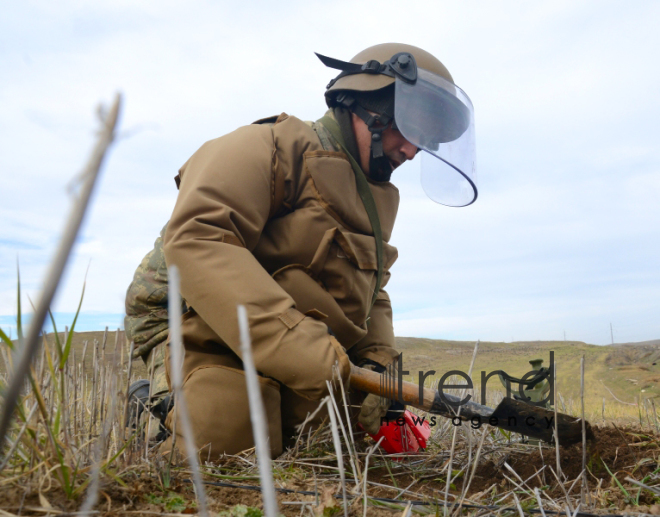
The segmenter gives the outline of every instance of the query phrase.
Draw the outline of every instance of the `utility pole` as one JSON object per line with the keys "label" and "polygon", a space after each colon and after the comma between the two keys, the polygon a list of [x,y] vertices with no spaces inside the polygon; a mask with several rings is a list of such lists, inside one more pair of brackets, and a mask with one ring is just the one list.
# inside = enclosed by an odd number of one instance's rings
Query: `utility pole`
{"label": "utility pole", "polygon": [[566,333],[564,329],[564,342],[566,342]]}
{"label": "utility pole", "polygon": [[611,344],[614,344],[613,335],[612,325],[610,321],[611,340]]}

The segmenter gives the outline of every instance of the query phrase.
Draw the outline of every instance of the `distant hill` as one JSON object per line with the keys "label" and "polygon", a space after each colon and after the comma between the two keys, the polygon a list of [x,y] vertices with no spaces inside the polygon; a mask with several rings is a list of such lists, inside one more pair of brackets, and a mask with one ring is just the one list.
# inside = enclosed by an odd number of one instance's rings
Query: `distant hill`
{"label": "distant hill", "polygon": [[643,345],[654,346],[660,346],[660,339],[655,339],[657,340],[652,340],[639,342],[619,343],[615,343],[612,345],[607,345],[610,346],[639,346]]}
{"label": "distant hill", "polygon": [[[480,385],[481,373],[500,369],[518,378],[531,369],[528,361],[538,358],[544,359],[544,366],[549,366],[549,351],[554,352],[557,369],[558,390],[566,406],[576,412],[579,405],[580,391],[580,358],[585,355],[585,403],[589,413],[602,414],[603,399],[605,400],[606,412],[615,410],[638,416],[638,408],[633,406],[638,399],[653,399],[660,396],[660,339],[641,343],[633,343],[610,346],[591,345],[583,342],[545,341],[526,341],[509,343],[480,342],[471,378],[475,385]],[[436,379],[451,370],[468,371],[475,346],[474,342],[452,341],[405,337],[396,337],[397,348],[404,354],[404,368],[410,372],[411,380],[417,381],[419,371],[436,370]],[[494,377],[488,381],[488,391],[499,389],[499,380]],[[643,416],[646,410],[642,408]]]}

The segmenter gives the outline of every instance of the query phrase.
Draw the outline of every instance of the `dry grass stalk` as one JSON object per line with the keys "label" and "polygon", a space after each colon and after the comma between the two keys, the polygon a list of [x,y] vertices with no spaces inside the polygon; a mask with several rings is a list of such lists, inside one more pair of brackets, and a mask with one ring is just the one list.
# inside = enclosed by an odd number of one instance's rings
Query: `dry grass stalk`
{"label": "dry grass stalk", "polygon": [[[93,370],[92,375],[92,393],[97,393],[97,386],[99,374],[99,366],[98,362],[99,348],[99,343],[96,339],[93,341],[92,358],[92,366]],[[94,426],[97,415],[98,398],[94,397],[92,401],[91,412],[91,417],[89,423],[88,439],[91,440],[94,432]],[[91,455],[88,449],[88,457]]]}
{"label": "dry grass stalk", "polygon": [[8,440],[11,444],[10,448],[6,455],[4,459],[0,465],[0,471],[3,471],[9,461],[12,457],[17,448],[20,443],[21,439],[29,424],[36,412],[37,408],[37,403],[35,403],[19,432],[13,442],[9,437]]}
{"label": "dry grass stalk", "polygon": [[542,517],[546,517],[546,514],[544,510],[542,502],[540,493],[538,488],[534,488],[534,492],[537,502],[539,510],[542,516]]}
{"label": "dry grass stalk", "polygon": [[524,517],[524,513],[521,506],[520,502],[515,492],[512,492],[513,497],[520,517]]}
{"label": "dry grass stalk", "polygon": [[[183,346],[181,334],[181,303],[179,287],[180,283],[178,268],[173,265],[168,268],[168,288],[169,292],[168,309],[170,340],[170,351],[172,388],[176,403],[177,420],[180,419],[186,450],[187,459],[192,472],[192,477],[199,508],[199,513],[204,517],[208,517],[206,495],[202,481],[197,458],[197,449],[194,443],[192,425],[190,420],[186,401],[182,391],[182,384]],[[148,435],[145,440],[148,444]],[[153,365],[151,376],[153,377]]]}
{"label": "dry grass stalk", "polygon": [[[128,400],[128,393],[132,378],[132,357],[134,352],[135,346],[134,342],[131,340],[128,362],[128,369],[127,373],[126,386],[123,415],[123,419],[124,425],[122,428],[122,439],[126,438],[125,437],[125,426],[128,421],[128,411],[129,407]],[[124,358],[122,354],[121,361],[122,366]]]}
{"label": "dry grass stalk", "polygon": [[[124,352],[127,347],[129,344],[126,336],[124,332],[123,335],[123,343],[117,343],[118,348],[119,346],[120,358],[120,365],[124,366]],[[115,353],[118,352],[116,348]],[[119,328],[118,331],[119,333]]]}
{"label": "dry grass stalk", "polygon": [[569,495],[565,488],[563,483],[559,476],[552,468],[553,467],[549,467],[554,476],[557,481],[557,483],[564,495],[567,505],[568,508],[571,514],[573,512],[573,508],[571,504]]}
{"label": "dry grass stalk", "polygon": [[[458,429],[455,425],[453,432],[449,459],[447,467],[447,473],[445,491],[445,501],[449,501],[449,490],[451,485],[453,470],[453,457]],[[474,364],[478,351],[480,341],[478,340],[475,344],[471,361],[468,372],[468,377],[471,377]],[[467,389],[463,389],[460,398],[462,399],[466,396]],[[461,406],[459,406],[455,416],[460,416]],[[443,508],[446,516],[449,510],[447,505]]]}
{"label": "dry grass stalk", "polygon": [[[342,399],[345,412],[346,422],[348,423],[349,435],[350,436],[353,453],[357,454],[356,453],[355,442],[353,434],[352,426],[350,424],[351,421],[349,411],[349,403],[347,399],[344,387],[342,382],[340,380],[339,384],[342,396]],[[333,370],[334,374],[337,379],[341,379],[341,376],[339,374],[337,365],[335,365]]]}
{"label": "dry grass stalk", "polygon": [[558,433],[557,429],[558,421],[557,399],[556,398],[558,394],[557,377],[557,361],[553,366],[554,389],[555,393],[554,403],[554,422],[553,431],[555,444],[556,454],[556,467],[558,476],[562,475],[561,469],[560,456],[560,447]]}
{"label": "dry grass stalk", "polygon": [[[115,335],[115,346],[113,354],[113,376],[116,380],[116,386],[115,395],[117,398],[117,403],[121,403],[122,399],[127,400],[122,389],[123,367],[123,355],[121,355],[121,359],[119,360],[120,355],[118,352],[120,329],[118,328]],[[115,419],[113,420],[114,434],[114,450],[117,451],[120,449],[120,441],[124,443],[125,420],[119,422]],[[118,414],[123,415],[123,411]],[[122,430],[119,432],[118,426]]]}
{"label": "dry grass stalk", "polygon": [[[582,480],[583,475],[586,475],[586,471],[584,469],[573,481],[567,492],[569,495],[572,492],[578,482]],[[580,499],[580,504],[582,504],[582,502]]]}
{"label": "dry grass stalk", "polygon": [[23,383],[29,372],[30,366],[39,346],[39,337],[49,309],[87,209],[90,197],[101,167],[105,154],[115,137],[115,127],[118,119],[121,102],[121,98],[118,93],[111,108],[101,120],[102,127],[97,142],[90,158],[80,178],[82,184],[81,189],[73,206],[53,262],[46,277],[41,295],[34,311],[29,328],[21,349],[14,375],[6,391],[4,398],[4,406],[0,420],[0,450],[3,445],[15,407],[19,397]]}
{"label": "dry grass stalk", "polygon": [[266,517],[277,517],[278,509],[271,466],[270,449],[268,443],[268,426],[257,373],[252,354],[248,316],[245,306],[239,305],[237,309],[241,346],[241,356],[246,377],[250,414],[262,488],[262,495]]}
{"label": "dry grass stalk", "polygon": [[[85,410],[84,399],[85,393],[87,393],[87,385],[86,362],[86,354],[88,346],[88,340],[83,341],[83,347],[81,361],[81,371],[82,373],[80,381],[82,385],[81,393],[82,401],[80,408],[80,429],[83,430],[85,421],[84,414]],[[82,430],[80,434],[83,434]],[[75,433],[78,435],[78,432]]]}
{"label": "dry grass stalk", "polygon": [[85,363],[87,347],[88,347],[88,340],[84,340],[83,342],[83,346],[81,362],[84,368]]}
{"label": "dry grass stalk", "polygon": [[71,362],[73,366],[74,372],[71,380],[73,388],[72,412],[73,420],[73,434],[76,441],[76,446],[78,446],[77,434],[78,406],[78,395],[77,368],[78,370],[77,364],[75,360],[75,349],[71,349]]}
{"label": "dry grass stalk", "polygon": [[[68,359],[62,367],[60,374],[60,384],[59,388],[60,400],[64,406],[68,400],[67,393],[67,384],[66,380],[68,367]],[[61,418],[63,425],[63,430],[64,444],[68,449],[70,446],[68,419],[69,412],[67,411],[65,406],[61,414]],[[65,344],[70,330],[65,325],[65,331],[63,337],[63,341]],[[57,354],[58,364],[62,359],[60,354]]]}
{"label": "dry grass stalk", "polygon": [[[475,457],[472,462],[472,468],[470,476],[467,483],[465,483],[459,501],[459,503],[455,511],[455,515],[460,515],[460,512],[467,493],[470,487],[475,475],[478,464],[479,464],[480,456],[487,433],[487,429],[485,427],[482,432],[481,436]],[[471,464],[468,462],[468,466]]]}
{"label": "dry grass stalk", "polygon": [[546,467],[544,467],[527,478],[527,479],[523,480],[517,472],[505,461],[503,466],[516,477],[520,484],[514,481],[507,477],[512,483],[518,486],[521,491],[527,491],[531,493],[532,491],[531,487],[528,484],[528,482],[539,475],[540,471]]}
{"label": "dry grass stalk", "polygon": [[110,405],[107,416],[103,421],[103,426],[100,438],[96,442],[94,464],[92,468],[91,481],[89,485],[85,499],[79,512],[83,515],[89,515],[98,501],[100,485],[100,473],[102,466],[104,452],[110,441],[110,435],[113,428],[115,415],[117,406],[117,399],[116,395],[118,386],[116,372],[119,366],[114,360],[110,373]]}
{"label": "dry grass stalk", "polygon": [[[147,419],[146,423],[146,427],[144,457],[145,461],[148,461],[149,449],[149,441],[151,437],[151,429],[152,419],[149,412],[149,407],[150,407],[153,394],[153,382],[155,371],[155,360],[156,354],[155,350],[152,350],[149,371],[149,378],[148,397],[146,405],[143,410],[145,413]],[[181,366],[180,361],[172,364],[178,364],[177,371]],[[181,353],[179,357],[183,358],[183,353]],[[172,346],[170,343],[170,351],[172,351]],[[173,316],[169,315],[171,320]],[[171,334],[171,326],[170,328],[170,336]]]}
{"label": "dry grass stalk", "polygon": [[366,517],[367,513],[367,482],[368,472],[369,460],[374,451],[379,447],[381,442],[383,441],[384,437],[381,437],[376,444],[369,448],[366,455],[365,459],[365,463],[363,481],[363,498],[364,502],[363,507],[363,516]]}
{"label": "dry grass stalk", "polygon": [[634,479],[628,476],[625,479],[625,480],[639,487],[647,490],[657,496],[660,496],[660,488],[654,487],[649,486]]}
{"label": "dry grass stalk", "polygon": [[[410,516],[412,513],[412,504],[410,501],[406,506],[401,515],[401,517],[410,517]],[[365,508],[365,516],[366,514],[366,506]]]}
{"label": "dry grass stalk", "polygon": [[107,381],[105,373],[106,373],[106,365],[105,354],[107,342],[108,334],[108,327],[106,326],[104,331],[103,338],[101,343],[100,358],[100,364],[101,368],[100,377],[100,394],[99,415],[99,419],[102,420],[104,415],[105,403],[105,399],[106,383]]}
{"label": "dry grass stalk", "polygon": [[654,422],[655,428],[657,433],[660,433],[660,429],[658,427],[658,419],[656,411],[656,409],[653,398],[650,398],[654,418]]}
{"label": "dry grass stalk", "polygon": [[[361,479],[361,474],[358,467],[357,457],[348,439],[345,427],[338,408],[334,395],[334,391],[332,385],[329,381],[326,381],[330,395],[330,401],[337,417],[339,428],[340,428],[345,441],[353,474],[355,484],[359,487],[359,479]],[[348,410],[346,404],[345,407],[346,413],[348,416]],[[347,418],[347,422],[350,422],[350,418]],[[339,380],[339,384],[342,385],[341,380]]]}
{"label": "dry grass stalk", "polygon": [[[324,401],[321,401],[316,409],[310,414],[308,413],[303,423],[299,425],[299,431],[297,439],[294,448],[294,452],[297,454],[304,430],[308,423],[314,419],[316,415],[326,407],[327,408]],[[311,431],[312,431],[311,427],[308,429],[307,448],[309,450],[312,437],[311,436]],[[315,435],[321,431],[322,427],[320,425],[315,431]]]}
{"label": "dry grass stalk", "polygon": [[344,517],[348,517],[347,497],[346,484],[342,450],[335,413],[332,405],[330,401],[331,395],[328,395],[325,400],[330,418],[331,429],[333,442],[336,453],[337,461],[342,489]]}
{"label": "dry grass stalk", "polygon": [[581,503],[584,507],[588,495],[588,482],[586,472],[587,439],[586,434],[585,403],[584,404],[585,381],[585,356],[582,355],[580,364],[581,380],[581,389],[580,393],[581,397],[581,412],[582,434],[582,473],[581,480],[582,478],[581,495]]}
{"label": "dry grass stalk", "polygon": [[6,349],[3,346],[0,350],[0,354],[2,358],[5,365],[5,384],[9,379],[13,371],[13,367],[10,358],[10,354],[8,354]]}

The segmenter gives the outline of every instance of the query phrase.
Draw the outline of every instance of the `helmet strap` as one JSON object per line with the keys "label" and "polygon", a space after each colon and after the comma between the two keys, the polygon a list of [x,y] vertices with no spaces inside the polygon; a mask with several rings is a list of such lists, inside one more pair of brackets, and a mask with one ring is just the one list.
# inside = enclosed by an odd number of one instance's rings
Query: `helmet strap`
{"label": "helmet strap", "polygon": [[334,116],[340,128],[344,141],[346,149],[352,156],[355,160],[360,161],[359,152],[351,122],[351,112],[343,106],[335,106],[333,109]]}
{"label": "helmet strap", "polygon": [[336,98],[337,104],[346,108],[357,115],[360,119],[364,121],[371,134],[371,141],[369,161],[369,172],[368,176],[375,181],[389,181],[393,170],[388,158],[384,153],[382,141],[382,133],[393,121],[394,117],[386,112],[379,114],[372,114],[358,103],[355,98],[342,91]]}
{"label": "helmet strap", "polygon": [[326,88],[330,88],[340,79],[348,75],[361,74],[368,74],[375,75],[380,74],[399,79],[413,85],[417,80],[417,66],[415,58],[411,53],[405,52],[400,52],[395,54],[388,60],[382,63],[376,60],[370,60],[366,63],[362,64],[347,62],[332,58],[316,53],[317,57],[327,66],[331,68],[341,70],[341,73],[328,84]]}

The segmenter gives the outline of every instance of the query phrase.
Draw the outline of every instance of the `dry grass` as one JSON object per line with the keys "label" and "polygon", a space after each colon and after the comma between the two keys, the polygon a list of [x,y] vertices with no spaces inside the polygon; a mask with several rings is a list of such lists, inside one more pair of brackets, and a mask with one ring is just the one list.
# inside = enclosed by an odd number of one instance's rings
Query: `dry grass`
{"label": "dry grass", "polygon": [[[588,493],[582,495],[582,445],[560,449],[561,473],[556,473],[554,447],[520,443],[519,438],[488,426],[473,430],[467,422],[455,428],[449,420],[439,419],[426,452],[403,458],[388,457],[357,429],[335,435],[341,446],[334,447],[331,426],[300,437],[296,448],[273,460],[272,466],[280,511],[285,515],[332,515],[342,512],[342,477],[346,488],[348,515],[382,515],[422,514],[445,515],[527,512],[542,505],[544,512],[584,512],[660,511],[658,458],[660,449],[653,416],[640,427],[606,425],[596,429],[598,440],[587,448]],[[62,368],[57,368],[58,344],[47,342],[33,368],[34,386],[26,386],[2,459],[6,464],[0,474],[0,507],[10,515],[35,515],[71,513],[81,508],[90,484],[98,471],[99,489],[94,512],[103,515],[196,512],[195,496],[190,483],[191,472],[181,464],[170,468],[140,442],[135,431],[123,429],[123,413],[128,380],[128,348],[121,333],[106,334],[106,339],[87,342],[84,355],[73,350]],[[259,467],[253,450],[211,464],[199,457],[211,513],[231,515],[261,515],[261,494],[253,489],[259,485]],[[339,415],[343,413],[341,397],[336,401]],[[564,402],[577,408],[580,402],[570,399]],[[344,451],[340,462],[336,450]],[[451,480],[446,480],[451,463]]]}

